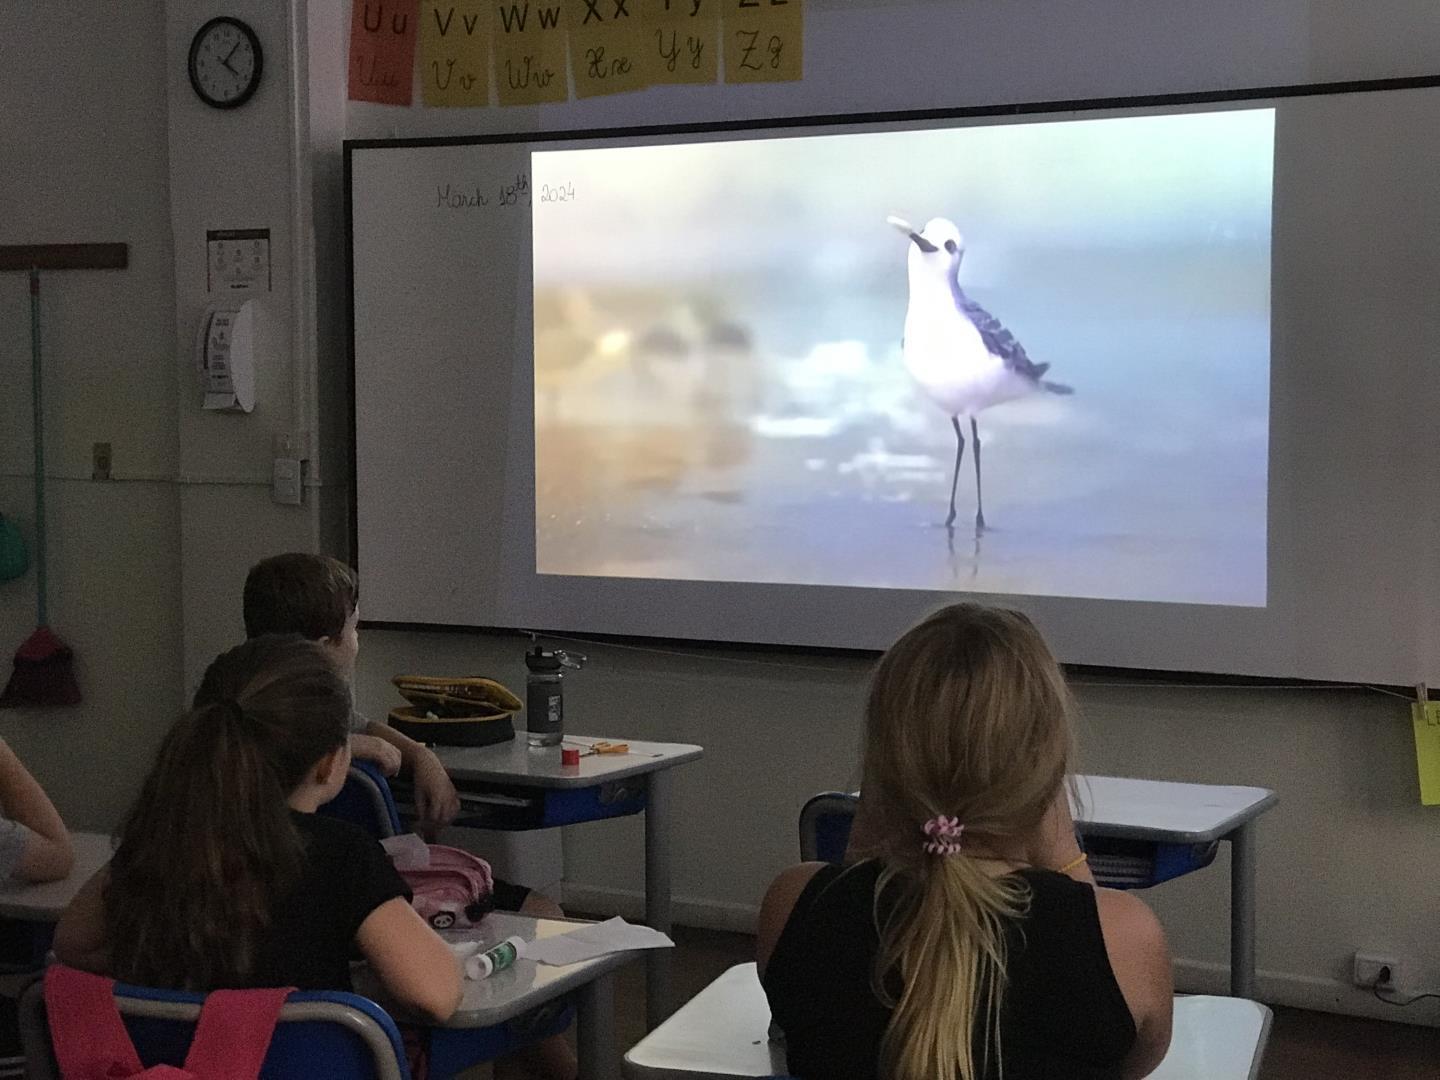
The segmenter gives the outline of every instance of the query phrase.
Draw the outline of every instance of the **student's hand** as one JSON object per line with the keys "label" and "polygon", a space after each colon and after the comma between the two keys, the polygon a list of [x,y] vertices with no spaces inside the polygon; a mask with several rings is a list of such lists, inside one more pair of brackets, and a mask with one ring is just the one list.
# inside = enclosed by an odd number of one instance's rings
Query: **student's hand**
{"label": "student's hand", "polygon": [[403,762],[401,750],[382,739],[370,735],[357,733],[351,736],[351,749],[353,757],[371,762],[377,766],[385,777],[394,777],[400,772]]}
{"label": "student's hand", "polygon": [[433,751],[423,747],[416,753],[413,770],[414,800],[417,819],[417,830],[430,841],[441,828],[454,821],[460,810],[459,796],[448,774]]}

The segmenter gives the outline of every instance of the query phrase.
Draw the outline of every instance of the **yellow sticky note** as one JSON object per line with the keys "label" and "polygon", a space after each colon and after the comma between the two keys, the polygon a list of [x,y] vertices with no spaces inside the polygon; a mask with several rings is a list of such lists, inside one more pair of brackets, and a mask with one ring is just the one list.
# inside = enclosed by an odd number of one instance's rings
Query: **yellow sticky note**
{"label": "yellow sticky note", "polygon": [[1422,805],[1440,805],[1440,702],[1430,702],[1423,713],[1418,701],[1411,705]]}
{"label": "yellow sticky note", "polygon": [[782,82],[801,80],[803,72],[804,0],[723,0],[722,16],[724,33],[723,42],[725,79],[727,83]]}
{"label": "yellow sticky note", "polygon": [[570,61],[577,98],[640,90],[650,84],[642,55],[645,44],[645,35],[640,0],[566,0],[570,42]]}
{"label": "yellow sticky note", "polygon": [[419,44],[422,97],[425,106],[438,107],[486,106],[489,99],[489,50],[491,1],[487,0],[422,0]]}
{"label": "yellow sticky note", "polygon": [[566,32],[562,0],[506,0],[496,4],[492,25],[495,71],[499,104],[503,106],[564,101],[568,99]]}
{"label": "yellow sticky note", "polygon": [[718,79],[720,44],[720,6],[726,0],[644,0],[645,28],[645,49],[643,55],[651,83],[714,83]]}

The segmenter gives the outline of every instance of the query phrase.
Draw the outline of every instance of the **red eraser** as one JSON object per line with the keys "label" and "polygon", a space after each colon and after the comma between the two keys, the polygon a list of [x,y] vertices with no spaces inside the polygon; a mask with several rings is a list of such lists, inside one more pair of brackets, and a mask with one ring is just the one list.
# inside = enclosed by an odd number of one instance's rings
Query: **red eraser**
{"label": "red eraser", "polygon": [[580,763],[580,750],[573,748],[562,748],[561,754],[562,766],[568,767],[573,766],[578,767]]}

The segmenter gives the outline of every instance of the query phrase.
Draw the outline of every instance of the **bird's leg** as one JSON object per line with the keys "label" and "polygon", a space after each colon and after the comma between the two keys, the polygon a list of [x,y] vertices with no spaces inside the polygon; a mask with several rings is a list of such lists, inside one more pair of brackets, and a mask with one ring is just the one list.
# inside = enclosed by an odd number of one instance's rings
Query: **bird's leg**
{"label": "bird's leg", "polygon": [[955,499],[958,482],[958,473],[962,463],[965,446],[965,441],[957,415],[952,417],[952,426],[954,430],[957,442],[956,456],[952,476],[952,485],[950,494],[949,511],[945,524],[946,528],[952,528],[956,517]]}
{"label": "bird's leg", "polygon": [[970,419],[972,434],[974,467],[976,480],[977,504],[976,526],[977,534],[985,530],[985,522],[983,512],[983,501],[981,487],[981,443],[978,433],[976,418],[972,415]]}

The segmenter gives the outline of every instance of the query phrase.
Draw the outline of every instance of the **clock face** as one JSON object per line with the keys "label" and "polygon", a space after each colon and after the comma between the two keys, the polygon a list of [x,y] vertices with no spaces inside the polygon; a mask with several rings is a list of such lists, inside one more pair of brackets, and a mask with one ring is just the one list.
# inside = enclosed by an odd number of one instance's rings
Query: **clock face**
{"label": "clock face", "polygon": [[236,19],[221,17],[207,22],[195,35],[189,52],[189,77],[195,91],[206,103],[218,108],[233,108],[242,104],[252,96],[259,82],[262,68],[262,53],[258,39],[248,25]]}

